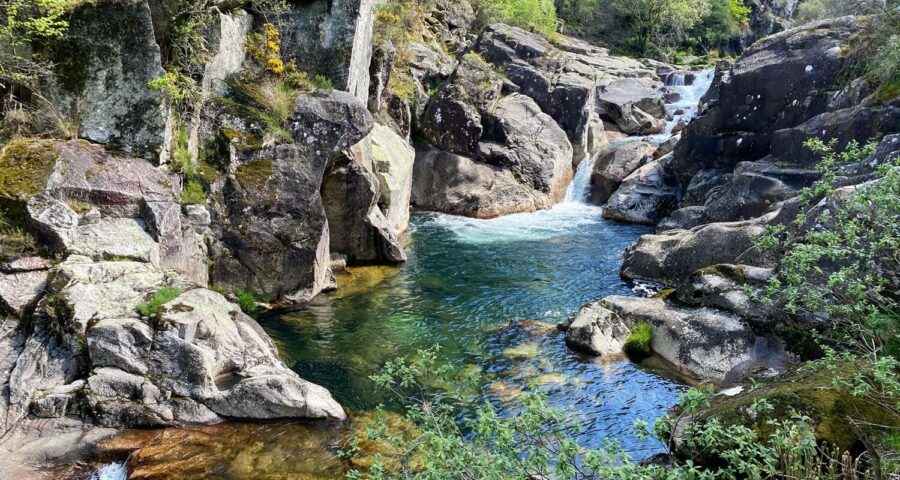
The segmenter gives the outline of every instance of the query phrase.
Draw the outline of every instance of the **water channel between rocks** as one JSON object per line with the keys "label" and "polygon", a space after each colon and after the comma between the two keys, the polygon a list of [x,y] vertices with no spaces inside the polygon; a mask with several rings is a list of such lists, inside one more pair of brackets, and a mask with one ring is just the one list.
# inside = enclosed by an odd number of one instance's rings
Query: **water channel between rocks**
{"label": "water channel between rocks", "polygon": [[[352,413],[349,426],[271,423],[255,424],[230,423],[197,429],[126,433],[114,442],[146,444],[129,462],[149,478],[177,473],[179,478],[333,478],[341,478],[347,465],[337,458],[332,447],[376,406],[388,400],[369,379],[387,360],[415,354],[415,350],[441,344],[440,359],[458,366],[454,383],[467,384],[470,401],[491,401],[502,414],[512,413],[522,392],[535,385],[547,393],[552,404],[582,425],[578,440],[585,447],[597,446],[606,438],[616,439],[637,459],[662,451],[658,442],[638,440],[632,428],[635,419],[651,420],[667,412],[685,386],[662,369],[633,364],[624,358],[604,359],[585,357],[567,348],[556,326],[585,303],[611,294],[636,294],[619,276],[623,249],[651,228],[602,220],[602,208],[585,203],[593,159],[581,162],[565,200],[550,210],[482,220],[419,212],[412,215],[409,236],[409,261],[400,267],[362,267],[338,277],[338,291],[321,296],[303,309],[266,316],[258,320],[278,346],[282,360],[304,378],[324,386]],[[711,71],[700,73],[695,87],[683,87],[682,99],[668,108],[681,110],[685,120],[694,115],[697,100],[709,84]],[[125,473],[112,464],[107,469],[102,480],[123,478]],[[659,143],[665,134],[644,138]]]}

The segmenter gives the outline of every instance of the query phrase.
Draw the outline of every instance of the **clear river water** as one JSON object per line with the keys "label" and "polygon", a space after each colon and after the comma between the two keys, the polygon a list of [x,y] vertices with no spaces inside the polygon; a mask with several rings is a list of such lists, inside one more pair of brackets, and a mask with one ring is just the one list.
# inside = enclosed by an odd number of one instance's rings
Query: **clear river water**
{"label": "clear river water", "polygon": [[[593,159],[582,160],[564,201],[550,210],[480,220],[432,213],[414,212],[408,237],[409,261],[400,267],[362,267],[338,277],[339,290],[321,296],[303,309],[264,316],[258,320],[278,345],[281,358],[302,377],[328,388],[356,419],[362,419],[378,405],[389,401],[369,379],[388,360],[412,355],[419,349],[441,344],[441,359],[457,366],[454,383],[467,384],[470,401],[489,401],[504,414],[514,412],[517,398],[528,388],[539,388],[548,393],[551,403],[581,425],[579,441],[584,447],[597,446],[606,438],[616,438],[633,457],[640,458],[662,451],[658,443],[638,439],[631,428],[635,419],[653,420],[672,406],[686,385],[652,358],[640,366],[622,358],[603,359],[584,356],[568,348],[556,326],[587,302],[612,294],[637,295],[633,287],[619,278],[623,249],[651,228],[617,223],[601,219],[602,208],[585,203]],[[180,478],[201,478],[212,473],[216,478],[339,478],[346,466],[329,447],[341,441],[342,432],[332,426],[302,424],[227,424],[188,431],[171,430],[155,439],[131,461],[154,472],[177,471]],[[667,107],[677,115],[667,126],[668,131],[679,118],[691,119],[713,75],[707,70],[690,86],[678,85],[682,99]],[[120,464],[109,464],[93,475],[100,479],[120,479],[127,475]],[[648,137],[649,141],[663,141],[667,135]]]}

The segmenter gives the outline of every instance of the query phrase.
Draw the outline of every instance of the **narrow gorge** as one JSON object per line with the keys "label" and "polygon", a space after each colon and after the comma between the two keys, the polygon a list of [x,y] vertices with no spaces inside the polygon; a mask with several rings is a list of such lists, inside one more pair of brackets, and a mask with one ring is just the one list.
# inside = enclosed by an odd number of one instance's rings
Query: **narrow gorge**
{"label": "narrow gorge", "polygon": [[[900,7],[891,2],[866,11],[812,10],[812,2],[724,1],[737,26],[732,39],[709,40],[698,33],[717,12],[715,0],[659,0],[660,7],[687,17],[703,11],[689,35],[664,22],[638,44],[601,36],[564,1],[289,0],[9,0],[0,8],[0,258],[0,478],[122,480],[177,479],[598,478],[892,478],[900,472],[898,396],[900,196]],[[585,0],[580,11],[606,29],[606,8]],[[623,32],[641,25],[622,0]]]}

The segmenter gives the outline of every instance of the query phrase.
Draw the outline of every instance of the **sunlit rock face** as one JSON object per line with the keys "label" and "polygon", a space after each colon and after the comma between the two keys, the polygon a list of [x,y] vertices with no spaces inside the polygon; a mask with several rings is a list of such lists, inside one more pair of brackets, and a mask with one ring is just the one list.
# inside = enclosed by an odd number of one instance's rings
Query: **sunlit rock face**
{"label": "sunlit rock face", "polygon": [[79,136],[93,142],[121,148],[125,151],[155,161],[164,161],[172,134],[168,107],[161,92],[148,88],[148,83],[164,75],[159,48],[155,40],[151,11],[146,0],[82,5],[74,10],[69,20],[69,28],[63,38],[48,45],[45,54],[55,63],[52,74],[43,79],[46,95],[64,122],[71,122],[76,128]]}

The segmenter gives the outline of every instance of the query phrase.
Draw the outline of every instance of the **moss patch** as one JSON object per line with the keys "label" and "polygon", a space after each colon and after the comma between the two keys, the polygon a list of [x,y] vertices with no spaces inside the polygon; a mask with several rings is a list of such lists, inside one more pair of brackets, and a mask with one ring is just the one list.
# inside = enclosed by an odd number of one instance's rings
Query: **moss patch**
{"label": "moss patch", "polygon": [[650,346],[652,338],[652,329],[648,323],[644,322],[637,322],[633,327],[631,333],[625,341],[623,345],[623,350],[632,358],[638,360],[648,357],[651,352]]}
{"label": "moss patch", "polygon": [[235,176],[240,183],[246,188],[263,187],[273,172],[273,162],[270,160],[257,160],[242,165],[237,168],[235,172]]}
{"label": "moss patch", "polygon": [[39,193],[45,185],[58,158],[52,141],[19,137],[12,140],[0,151],[0,196],[12,199],[26,199]]}
{"label": "moss patch", "polygon": [[840,367],[837,372],[807,367],[768,383],[754,390],[731,397],[716,396],[712,405],[698,415],[700,421],[717,418],[726,425],[741,424],[754,429],[762,439],[771,435],[774,427],[762,419],[755,418],[749,406],[758,400],[765,398],[775,408],[765,419],[788,419],[796,412],[811,418],[817,440],[826,441],[844,450],[853,449],[860,439],[858,433],[850,426],[849,419],[898,428],[900,424],[896,416],[864,398],[854,396],[844,388],[835,385],[835,380],[849,377],[855,373],[853,365],[848,364]]}

